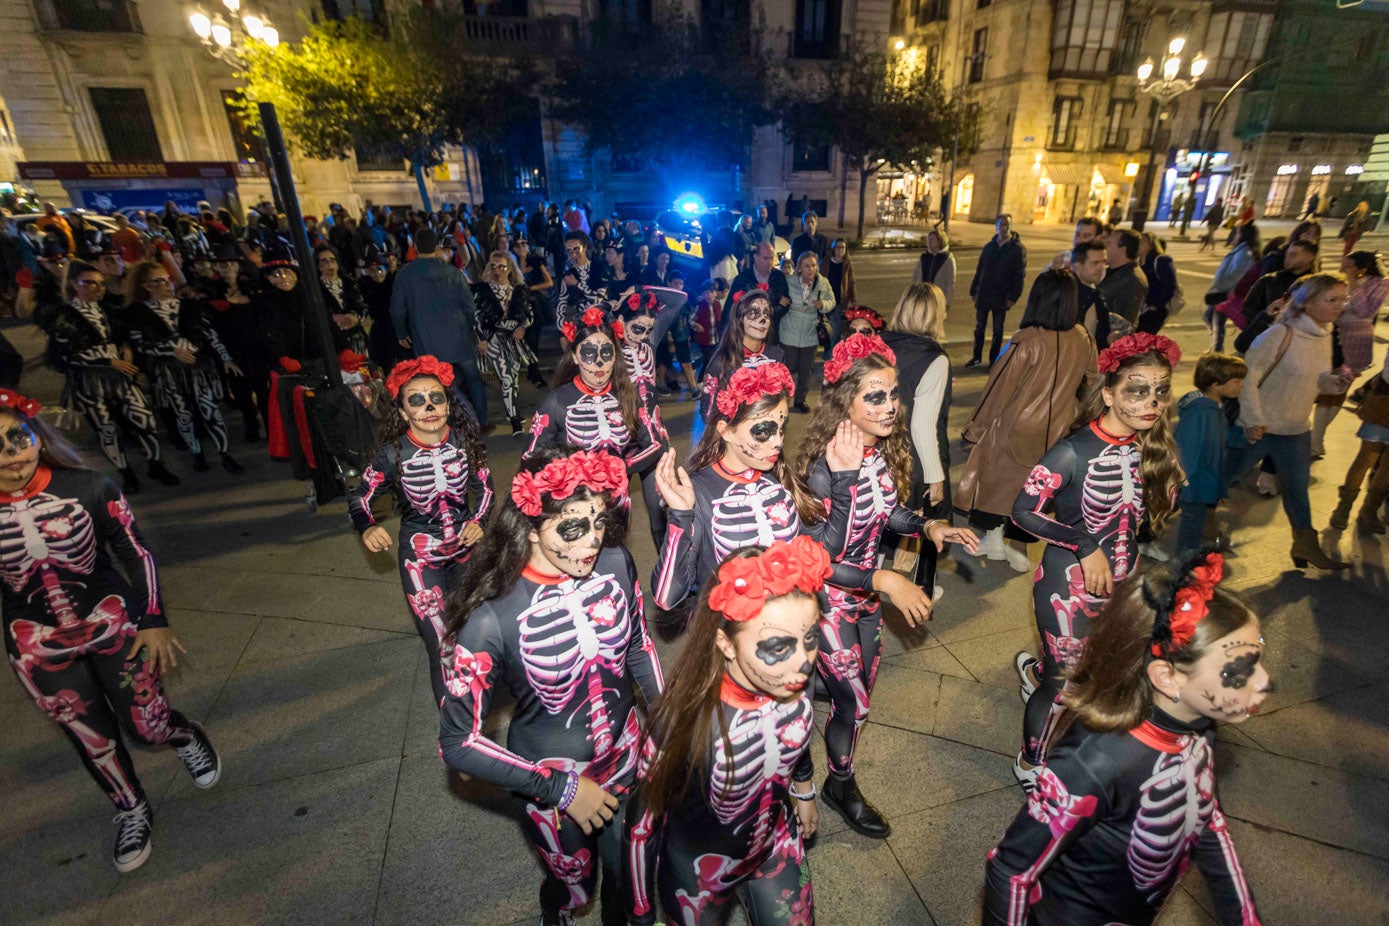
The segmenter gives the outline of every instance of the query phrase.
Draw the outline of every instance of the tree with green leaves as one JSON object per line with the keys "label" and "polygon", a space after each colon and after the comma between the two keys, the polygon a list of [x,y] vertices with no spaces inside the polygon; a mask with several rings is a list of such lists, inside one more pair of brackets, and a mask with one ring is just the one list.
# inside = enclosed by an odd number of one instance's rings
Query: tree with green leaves
{"label": "tree with green leaves", "polygon": [[356,151],[410,163],[426,211],[431,208],[423,172],[442,162],[446,146],[468,144],[480,147],[500,143],[516,118],[522,118],[539,82],[534,67],[524,58],[500,59],[469,46],[458,21],[433,10],[417,9],[392,21],[389,31],[356,17],[314,24],[302,41],[273,48],[261,45],[248,50],[244,74],[247,116],[257,125],[256,102],[273,102],[293,146],[310,158],[341,159]]}
{"label": "tree with green leaves", "polygon": [[935,148],[950,146],[962,108],[951,99],[936,76],[912,58],[893,57],[861,43],[848,54],[823,67],[796,63],[783,80],[784,90],[779,104],[783,129],[789,138],[805,146],[835,146],[842,155],[846,181],[849,170],[859,173],[859,213],[856,238],[862,240],[868,182],[887,164],[927,163]]}

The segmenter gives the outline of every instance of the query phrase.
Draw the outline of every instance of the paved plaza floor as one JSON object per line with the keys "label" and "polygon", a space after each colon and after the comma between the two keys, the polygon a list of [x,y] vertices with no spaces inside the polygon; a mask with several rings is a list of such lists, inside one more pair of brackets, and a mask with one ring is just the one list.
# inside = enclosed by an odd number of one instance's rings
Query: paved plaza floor
{"label": "paved plaza floor", "polygon": [[[70,745],[12,681],[0,682],[0,917],[5,924],[536,924],[540,868],[525,848],[510,798],[491,786],[449,774],[440,760],[423,647],[406,612],[393,553],[368,556],[350,530],[342,501],[306,512],[302,487],[258,448],[238,447],[246,475],[194,474],[175,456],[183,488],[149,487],[132,501],[156,557],[173,626],[190,652],[167,682],[173,705],[204,724],[223,755],[224,777],[213,791],[196,791],[170,750],[132,750],[156,811],[153,856],[139,871],[119,876],[110,862],[111,806],[78,763]],[[1389,924],[1389,559],[1389,540],[1325,533],[1356,565],[1335,576],[1291,570],[1288,527],[1276,503],[1239,490],[1230,504],[1237,545],[1228,584],[1250,596],[1265,622],[1268,667],[1277,686],[1259,717],[1220,731],[1217,753],[1222,803],[1265,924]],[[1009,767],[1018,747],[1022,709],[1011,659],[1018,649],[1036,647],[1028,578],[1001,564],[963,556],[947,565],[935,618],[919,633],[890,618],[883,665],[858,762],[863,790],[889,816],[894,832],[886,842],[861,838],[827,810],[810,852],[818,922],[832,926],[978,923],[984,857],[1022,803]],[[1312,469],[1315,521],[1324,526],[1354,446],[1354,419],[1347,413],[1332,426],[1328,457]],[[1192,872],[1158,920],[1164,926],[1215,923],[1200,877]],[[983,388],[984,374],[962,370],[961,325],[953,323],[958,380],[951,435],[957,435]],[[500,491],[513,473],[523,439],[496,435],[487,441]],[[640,570],[655,560],[638,494],[630,539]],[[670,400],[663,409],[672,433],[686,447],[693,405]],[[1173,332],[1194,357],[1205,337],[1185,316]],[[676,668],[679,643],[659,643],[667,673]],[[492,735],[502,736],[508,711],[502,706],[489,721]],[[56,382],[40,373],[41,396],[56,397]],[[1190,361],[1177,374],[1178,395],[1190,385]],[[823,741],[816,736],[812,751],[823,775]]]}

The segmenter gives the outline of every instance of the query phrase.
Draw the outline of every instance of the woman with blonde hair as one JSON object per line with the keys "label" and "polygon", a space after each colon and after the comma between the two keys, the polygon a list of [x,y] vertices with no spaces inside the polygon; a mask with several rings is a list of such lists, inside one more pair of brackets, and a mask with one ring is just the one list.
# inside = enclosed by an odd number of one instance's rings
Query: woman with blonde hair
{"label": "woman with blonde hair", "polygon": [[933,283],[942,291],[947,308],[953,298],[956,270],[956,260],[950,249],[950,241],[947,233],[943,229],[935,228],[928,233],[926,241],[926,251],[920,256],[913,278],[913,283]]}
{"label": "woman with blonde hair", "polygon": [[[950,456],[947,430],[951,395],[951,364],[943,345],[948,303],[942,288],[927,282],[916,282],[905,288],[881,337],[895,354],[903,416],[908,421],[911,450],[911,480],[905,491],[907,508],[922,511],[929,518],[950,519],[951,497],[949,480]],[[942,593],[935,581],[938,557],[934,544],[923,543],[917,565],[916,582],[935,599]]]}
{"label": "woman with blonde hair", "polygon": [[1287,301],[1276,322],[1254,341],[1247,353],[1248,378],[1240,399],[1239,424],[1248,438],[1248,446],[1232,450],[1226,482],[1230,484],[1267,457],[1272,459],[1283,487],[1282,504],[1293,531],[1292,560],[1298,568],[1343,569],[1350,565],[1323,553],[1312,520],[1308,490],[1312,452],[1310,414],[1318,393],[1346,392],[1351,373],[1332,367],[1332,328],[1344,309],[1348,294],[1346,276],[1335,271],[1303,275],[1288,292]]}

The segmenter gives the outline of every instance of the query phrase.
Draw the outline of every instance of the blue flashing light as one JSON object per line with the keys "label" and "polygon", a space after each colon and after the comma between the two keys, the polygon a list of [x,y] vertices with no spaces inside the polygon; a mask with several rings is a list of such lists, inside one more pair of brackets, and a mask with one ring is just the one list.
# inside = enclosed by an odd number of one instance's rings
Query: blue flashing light
{"label": "blue flashing light", "polygon": [[674,207],[680,212],[688,216],[699,216],[705,211],[705,204],[701,196],[694,193],[683,193],[674,200]]}

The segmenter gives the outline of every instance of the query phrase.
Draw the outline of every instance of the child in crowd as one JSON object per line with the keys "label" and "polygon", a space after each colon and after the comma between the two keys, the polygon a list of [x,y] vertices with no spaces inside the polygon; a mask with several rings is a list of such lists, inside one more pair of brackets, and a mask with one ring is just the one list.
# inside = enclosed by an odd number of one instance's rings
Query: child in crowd
{"label": "child in crowd", "polygon": [[700,287],[700,299],[694,312],[691,324],[693,342],[700,348],[700,357],[697,370],[697,377],[702,381],[706,367],[714,352],[723,312],[723,303],[727,293],[727,283],[721,278],[706,280]]}
{"label": "child in crowd", "polygon": [[1224,406],[1236,400],[1242,390],[1247,370],[1244,360],[1233,355],[1208,352],[1198,360],[1194,375],[1195,390],[1185,395],[1178,404],[1180,418],[1174,434],[1186,480],[1179,497],[1181,516],[1178,538],[1179,557],[1189,556],[1199,547],[1205,534],[1208,515],[1227,494],[1224,478],[1227,441],[1231,427]]}

